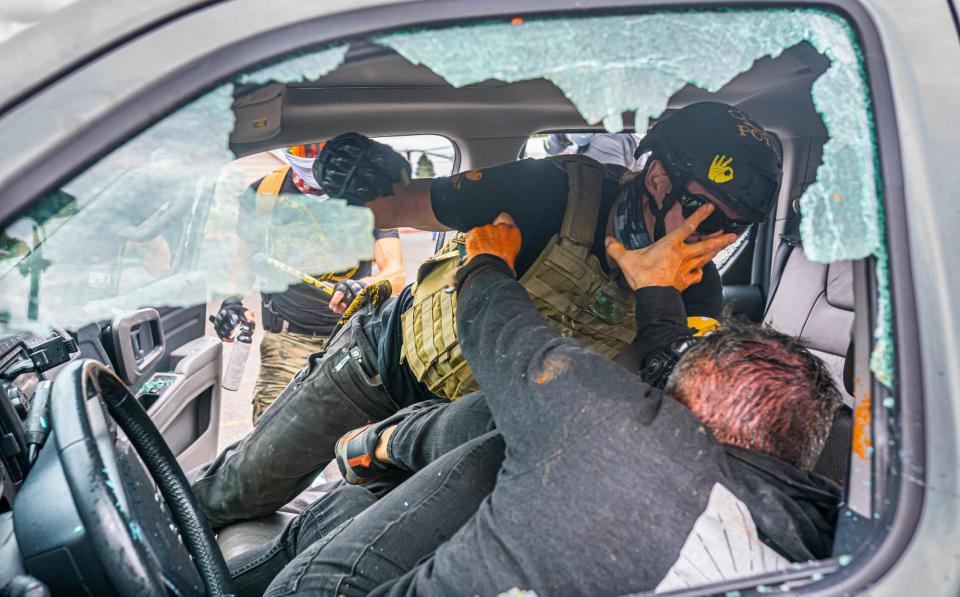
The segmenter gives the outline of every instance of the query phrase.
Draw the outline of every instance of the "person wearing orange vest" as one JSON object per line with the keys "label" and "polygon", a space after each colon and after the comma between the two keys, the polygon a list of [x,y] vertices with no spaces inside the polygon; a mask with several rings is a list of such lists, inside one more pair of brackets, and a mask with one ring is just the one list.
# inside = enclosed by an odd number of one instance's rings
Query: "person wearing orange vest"
{"label": "person wearing orange vest", "polygon": [[[283,292],[262,292],[262,323],[265,332],[260,348],[260,370],[253,398],[253,422],[257,421],[313,353],[322,352],[342,313],[364,287],[380,280],[388,280],[394,294],[405,284],[401,246],[397,230],[378,230],[374,231],[374,262],[365,261],[349,271],[330,274],[311,272],[315,278],[328,283],[326,292],[303,281],[291,285]],[[215,332],[226,342],[232,342],[231,334],[241,320],[256,321],[256,315],[242,303],[244,292],[252,287],[253,273],[250,263],[256,253],[265,252],[262,239],[257,237],[256,230],[266,228],[267,222],[260,221],[261,226],[251,226],[251,219],[267,220],[281,231],[286,219],[299,216],[287,201],[278,201],[278,197],[315,198],[320,201],[327,196],[316,183],[310,166],[323,144],[294,146],[286,152],[287,164],[253,183],[241,199],[238,232],[240,245],[231,267],[230,286],[235,292],[225,298],[214,320]],[[378,272],[372,273],[372,262],[377,264]]]}

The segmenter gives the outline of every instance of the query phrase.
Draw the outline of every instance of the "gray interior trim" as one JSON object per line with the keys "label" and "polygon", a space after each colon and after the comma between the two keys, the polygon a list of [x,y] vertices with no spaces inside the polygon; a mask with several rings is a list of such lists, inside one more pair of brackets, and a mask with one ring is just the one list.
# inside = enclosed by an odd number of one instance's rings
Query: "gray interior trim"
{"label": "gray interior trim", "polygon": [[[115,355],[117,359],[117,372],[127,385],[136,385],[147,371],[151,370],[165,354],[164,334],[158,311],[152,308],[145,308],[118,316],[111,321],[111,333]],[[154,344],[149,351],[145,352],[138,361],[138,355],[134,353],[132,338],[135,327],[149,325]]]}
{"label": "gray interior trim", "polygon": [[[154,375],[171,383],[162,390],[156,402],[149,408],[148,413],[160,432],[169,443],[184,470],[189,470],[210,461],[216,456],[219,436],[219,425],[222,396],[220,384],[222,365],[222,344],[217,337],[203,336],[184,345],[171,354],[172,361],[176,361],[173,373],[159,373]],[[209,401],[203,401],[209,391]],[[201,428],[205,420],[206,426]]]}

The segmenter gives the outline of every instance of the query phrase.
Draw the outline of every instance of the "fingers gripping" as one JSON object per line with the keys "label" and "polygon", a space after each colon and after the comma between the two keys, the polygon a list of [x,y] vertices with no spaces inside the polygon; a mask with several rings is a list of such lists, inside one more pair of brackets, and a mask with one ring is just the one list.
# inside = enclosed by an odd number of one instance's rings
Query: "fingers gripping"
{"label": "fingers gripping", "polygon": [[512,218],[505,212],[499,215],[492,224],[474,228],[466,234],[466,247],[468,260],[480,254],[490,254],[501,258],[513,269],[515,269],[514,263],[521,246],[521,235],[519,230],[515,225]]}

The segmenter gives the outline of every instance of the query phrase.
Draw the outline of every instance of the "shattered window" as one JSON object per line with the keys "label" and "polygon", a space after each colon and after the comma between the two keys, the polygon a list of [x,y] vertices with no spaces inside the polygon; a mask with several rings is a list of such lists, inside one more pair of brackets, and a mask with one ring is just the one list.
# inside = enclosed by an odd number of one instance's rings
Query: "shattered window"
{"label": "shattered window", "polygon": [[[312,186],[312,161],[323,138],[286,142],[298,133],[284,128],[283,112],[289,91],[312,85],[324,92],[322,81],[351,59],[350,46],[341,44],[256,67],[177,110],[38,201],[0,236],[0,325],[6,330],[74,327],[144,306],[191,306],[236,289],[234,277],[242,268],[260,291],[282,291],[299,279],[263,271],[264,257],[281,264],[286,272],[340,272],[373,257],[373,219],[370,210],[352,207]],[[820,144],[807,172],[793,173],[805,183],[784,189],[780,201],[797,200],[803,217],[800,230],[806,257],[821,264],[876,257],[879,300],[871,369],[888,388],[893,384],[893,344],[877,153],[863,59],[854,31],[844,19],[821,9],[684,10],[579,18],[516,19],[441,28],[394,32],[361,41],[383,51],[429,71],[431,85],[489,90],[533,80],[549,81],[581,117],[583,129],[533,135],[526,142],[524,158],[580,152],[634,171],[644,167],[632,157],[639,131],[681,102],[717,98],[749,105],[756,89],[748,86],[735,98],[723,96],[730,84],[788,54],[797,62],[790,77],[812,73],[803,99],[811,103]],[[458,150],[441,135],[377,137],[408,159],[414,179],[450,176],[459,162]],[[257,192],[275,170],[290,167],[299,192],[260,193],[274,198],[264,202]],[[388,134],[355,121],[322,123],[324,131]],[[553,122],[524,129],[511,152],[532,132],[558,130]],[[254,258],[237,264],[239,243],[255,244]],[[498,141],[479,127],[471,132],[490,148]],[[396,130],[425,130],[413,116]],[[279,223],[272,215],[277,204],[293,215]],[[804,60],[811,54],[826,63],[819,71]],[[738,249],[736,244],[717,258],[721,263]],[[786,76],[783,96],[794,93]],[[375,95],[377,81],[363,79]]]}
{"label": "shattered window", "polygon": [[[233,85],[226,83],[187,105],[134,138],[53,193],[44,196],[4,231],[0,256],[0,313],[5,329],[43,331],[50,325],[72,328],[144,306],[188,306],[206,303],[209,294],[226,292],[239,232],[257,235],[271,226],[267,216],[238,221],[238,205],[250,182],[227,167],[235,158],[228,144],[234,126]],[[299,201],[300,218],[285,230],[276,245],[291,266],[314,273],[343,271],[373,256],[372,215],[367,209],[346,206],[344,201],[323,197],[324,201]],[[285,288],[289,280],[275,282]],[[323,74],[313,67],[311,75]]]}
{"label": "shattered window", "polygon": [[885,249],[882,239],[881,213],[870,101],[861,54],[852,28],[840,16],[817,9],[726,10],[669,12],[573,19],[512,20],[460,27],[392,33],[375,39],[414,63],[425,65],[457,88],[493,79],[509,82],[540,78],[553,82],[574,105],[588,124],[601,124],[613,134],[624,129],[623,113],[632,112],[637,130],[664,112],[672,96],[689,85],[714,93],[766,56],[775,58],[796,45],[807,42],[830,60],[830,67],[814,82],[811,96],[829,134],[815,182],[800,197],[804,246],[808,258],[823,263],[877,256],[880,299],[875,349],[870,367],[883,383],[891,387],[893,361]]}
{"label": "shattered window", "polygon": [[[812,100],[829,134],[815,180],[798,199],[804,216],[801,231],[807,256],[820,263],[877,256],[880,299],[873,369],[883,383],[891,384],[893,363],[887,280],[869,96],[854,32],[842,17],[817,9],[724,10],[667,12],[568,19],[525,19],[386,34],[368,40],[426,67],[457,88],[495,79],[507,83],[543,78],[557,86],[590,125],[602,124],[610,135],[624,129],[624,113],[632,113],[636,130],[663,113],[674,95],[688,86],[715,93],[762,58],[775,58],[798,44],[810,44],[831,63],[812,85]],[[208,293],[223,290],[237,228],[235,198],[243,195],[246,181],[222,170],[235,157],[228,147],[250,131],[234,130],[236,85],[245,88],[316,81],[338,68],[348,56],[349,45],[340,44],[255,68],[190,103],[120,147],[55,192],[44,197],[5,230],[0,241],[0,318],[13,329],[53,323],[70,326],[145,304],[180,305],[202,303]],[[370,214],[333,199],[304,206],[304,219],[291,228],[289,246],[310,244],[309,255],[287,256],[301,267],[331,271],[346,268],[373,253],[366,231],[372,227]],[[413,167],[422,176],[445,174],[449,161],[420,152]],[[280,118],[253,121],[259,135],[279,131]]]}

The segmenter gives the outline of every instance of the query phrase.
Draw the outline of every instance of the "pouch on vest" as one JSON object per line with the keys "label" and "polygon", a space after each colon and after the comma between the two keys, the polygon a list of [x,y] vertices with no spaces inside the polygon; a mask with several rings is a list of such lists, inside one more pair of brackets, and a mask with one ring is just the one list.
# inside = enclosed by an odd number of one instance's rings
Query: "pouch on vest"
{"label": "pouch on vest", "polygon": [[[632,342],[636,334],[635,305],[632,292],[617,281],[616,276],[604,272],[598,259],[590,252],[595,236],[601,201],[603,180],[610,175],[600,163],[582,156],[569,155],[546,158],[568,173],[568,201],[561,230],[548,243],[535,262],[520,280],[534,304],[552,327],[602,354],[613,357]],[[414,376],[434,394],[453,400],[479,388],[464,358],[456,336],[456,294],[452,285],[453,274],[464,260],[463,234],[458,234],[436,255],[421,265],[413,291],[413,305],[401,316],[403,339],[402,355]]]}
{"label": "pouch on vest", "polygon": [[462,354],[456,332],[456,293],[453,287],[453,276],[465,259],[464,234],[458,233],[435,255],[422,263],[418,270],[417,281],[413,289],[413,304],[401,317],[403,339],[402,356],[418,381],[422,383],[434,394],[453,400],[480,388]]}

